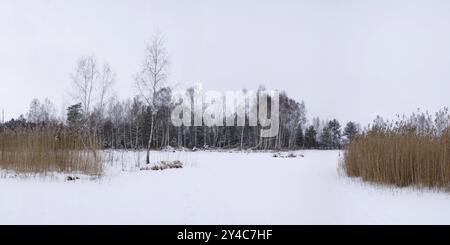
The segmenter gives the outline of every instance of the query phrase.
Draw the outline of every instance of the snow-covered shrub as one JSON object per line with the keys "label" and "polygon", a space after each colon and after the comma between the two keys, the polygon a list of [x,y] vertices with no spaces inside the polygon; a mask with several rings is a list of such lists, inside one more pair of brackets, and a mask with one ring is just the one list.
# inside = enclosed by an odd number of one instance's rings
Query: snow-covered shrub
{"label": "snow-covered shrub", "polygon": [[143,170],[155,170],[153,171],[162,170],[170,169],[177,168],[175,169],[182,168],[183,168],[183,165],[181,161],[175,160],[177,161],[162,161],[157,164],[153,166],[151,166],[145,167],[140,169]]}
{"label": "snow-covered shrub", "polygon": [[304,156],[300,154],[301,155],[298,155],[292,152],[287,154],[285,153],[281,153],[280,152],[273,154],[272,157],[277,158],[291,158],[304,157]]}
{"label": "snow-covered shrub", "polygon": [[293,153],[289,153],[287,156],[287,158],[296,158],[297,156],[297,155]]}

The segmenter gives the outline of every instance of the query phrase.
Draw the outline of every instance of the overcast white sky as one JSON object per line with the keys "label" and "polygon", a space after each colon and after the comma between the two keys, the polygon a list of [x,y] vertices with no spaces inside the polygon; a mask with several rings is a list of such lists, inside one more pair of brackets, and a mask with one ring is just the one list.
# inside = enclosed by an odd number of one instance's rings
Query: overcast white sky
{"label": "overcast white sky", "polygon": [[392,116],[397,113],[408,113],[418,108],[433,111],[449,105],[450,71],[450,1],[422,0],[359,0],[297,1],[226,0],[221,1],[143,0],[0,0],[0,108],[5,108],[7,118],[26,113],[32,98],[49,98],[59,106],[70,101],[67,95],[70,87],[70,74],[74,69],[77,58],[83,55],[95,54],[99,60],[109,62],[117,74],[116,90],[122,99],[134,95],[133,76],[139,69],[143,57],[144,43],[158,29],[165,34],[172,64],[170,82],[188,85],[201,82],[208,89],[222,90],[255,89],[262,83],[269,89],[284,89],[291,96],[306,103],[309,117],[336,118],[342,121],[355,120],[366,124],[377,115]]}

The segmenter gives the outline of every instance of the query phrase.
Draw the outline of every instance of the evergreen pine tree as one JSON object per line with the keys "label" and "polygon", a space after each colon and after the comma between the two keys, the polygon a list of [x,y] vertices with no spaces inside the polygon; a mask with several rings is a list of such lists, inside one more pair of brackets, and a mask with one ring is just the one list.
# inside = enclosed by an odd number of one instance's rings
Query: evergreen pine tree
{"label": "evergreen pine tree", "polygon": [[341,128],[340,124],[337,119],[333,119],[328,123],[328,127],[331,134],[331,147],[336,148],[340,148],[341,146]]}
{"label": "evergreen pine tree", "polygon": [[324,126],[320,139],[320,146],[328,148],[333,147],[333,136],[332,129],[329,124],[325,128]]}
{"label": "evergreen pine tree", "polygon": [[305,147],[308,148],[313,148],[317,146],[317,142],[316,139],[317,133],[314,127],[315,126],[311,126],[307,128],[305,132],[304,143],[305,141]]}
{"label": "evergreen pine tree", "polygon": [[83,115],[82,110],[82,105],[83,104],[79,103],[68,107],[67,110],[67,121],[70,128],[76,129],[80,127],[82,122]]}
{"label": "evergreen pine tree", "polygon": [[349,121],[344,129],[344,137],[345,135],[350,142],[353,138],[354,138],[359,134],[359,130],[357,124],[353,122]]}
{"label": "evergreen pine tree", "polygon": [[295,145],[297,148],[301,148],[304,147],[304,135],[303,130],[301,125],[299,125],[296,130],[295,141]]}

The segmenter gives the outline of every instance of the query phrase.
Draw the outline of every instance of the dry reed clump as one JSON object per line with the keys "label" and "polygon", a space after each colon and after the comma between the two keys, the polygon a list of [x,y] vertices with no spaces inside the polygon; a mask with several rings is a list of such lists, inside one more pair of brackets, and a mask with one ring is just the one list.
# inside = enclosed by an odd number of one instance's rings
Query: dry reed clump
{"label": "dry reed clump", "polygon": [[347,175],[353,177],[360,177],[365,181],[398,186],[399,187],[413,186],[435,188],[448,188],[450,185],[450,132],[447,130],[437,135],[434,130],[422,132],[417,132],[417,128],[405,127],[400,128],[374,129],[351,141],[345,150],[343,164],[343,168]]}
{"label": "dry reed clump", "polygon": [[93,176],[100,176],[102,172],[102,162],[98,151],[101,145],[99,140],[88,143],[81,137],[70,133],[63,129],[51,128],[42,128],[36,129],[22,128],[11,130],[4,129],[0,133],[0,168],[4,170],[13,171],[17,173],[30,174],[43,174],[55,172],[64,173],[78,173]]}

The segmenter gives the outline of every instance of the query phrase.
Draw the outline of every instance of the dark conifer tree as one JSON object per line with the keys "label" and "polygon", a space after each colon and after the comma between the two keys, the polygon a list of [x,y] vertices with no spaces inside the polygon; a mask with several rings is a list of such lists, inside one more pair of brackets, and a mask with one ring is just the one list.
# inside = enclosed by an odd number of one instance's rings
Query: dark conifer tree
{"label": "dark conifer tree", "polygon": [[317,140],[316,142],[317,133],[314,127],[315,126],[311,126],[307,128],[305,132],[305,137],[304,141],[305,143],[305,147],[311,149],[309,148],[313,148],[317,147]]}

